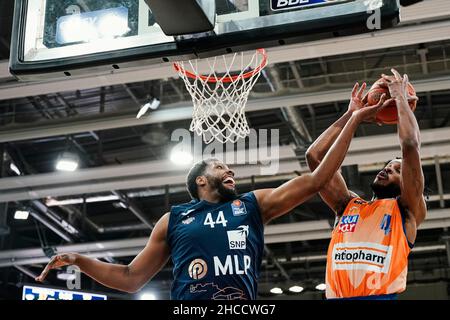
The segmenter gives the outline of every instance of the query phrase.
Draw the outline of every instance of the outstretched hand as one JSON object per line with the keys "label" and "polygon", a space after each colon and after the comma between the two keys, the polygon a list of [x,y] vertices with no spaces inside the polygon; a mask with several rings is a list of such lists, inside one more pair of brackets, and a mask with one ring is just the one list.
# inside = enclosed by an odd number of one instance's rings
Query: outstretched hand
{"label": "outstretched hand", "polygon": [[391,97],[395,99],[400,98],[405,98],[408,102],[413,101],[417,101],[418,97],[415,95],[410,95],[408,90],[409,78],[407,74],[402,77],[398,71],[394,69],[390,69],[394,76],[388,76],[382,73],[382,77],[384,80],[384,84],[389,90]]}
{"label": "outstretched hand", "polygon": [[389,99],[388,100],[386,94],[383,94],[380,99],[378,103],[375,105],[370,106],[367,104],[361,109],[357,110],[359,111],[354,112],[354,116],[361,122],[377,122],[376,117],[378,113],[379,112],[385,108],[390,105],[390,103],[394,100],[393,98]]}
{"label": "outstretched hand", "polygon": [[45,279],[47,275],[50,270],[59,268],[65,266],[69,265],[73,265],[75,263],[76,255],[74,254],[69,253],[67,254],[62,254],[54,256],[51,259],[42,272],[39,276],[34,279],[39,282],[43,282]]}
{"label": "outstretched hand", "polygon": [[360,86],[358,82],[354,85],[351,96],[351,98],[348,109],[350,112],[354,112],[358,110],[363,108],[366,103],[367,99],[367,94],[363,96],[365,90],[367,86],[365,82]]}

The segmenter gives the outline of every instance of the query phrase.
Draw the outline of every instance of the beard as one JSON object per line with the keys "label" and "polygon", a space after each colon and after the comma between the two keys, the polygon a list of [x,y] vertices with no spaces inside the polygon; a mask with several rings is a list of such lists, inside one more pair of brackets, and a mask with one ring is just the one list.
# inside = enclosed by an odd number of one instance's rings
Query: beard
{"label": "beard", "polygon": [[376,198],[378,199],[395,198],[401,195],[401,191],[400,186],[393,183],[391,183],[385,186],[372,182],[371,187]]}
{"label": "beard", "polygon": [[221,179],[213,177],[207,177],[209,184],[218,191],[219,195],[225,200],[233,200],[237,198],[238,194],[236,188],[232,189],[226,188],[223,184]]}

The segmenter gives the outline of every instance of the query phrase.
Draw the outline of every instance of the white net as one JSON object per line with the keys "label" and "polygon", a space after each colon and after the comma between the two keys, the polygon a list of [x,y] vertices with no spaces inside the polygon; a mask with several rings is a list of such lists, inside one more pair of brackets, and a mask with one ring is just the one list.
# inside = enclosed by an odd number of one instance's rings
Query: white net
{"label": "white net", "polygon": [[[175,68],[185,83],[187,89],[192,96],[193,104],[193,118],[190,126],[190,130],[202,136],[206,144],[216,140],[224,143],[229,142],[235,143],[239,138],[244,138],[251,132],[245,115],[245,108],[250,91],[257,81],[263,68],[267,65],[267,58],[264,49],[258,49],[250,58],[241,53],[236,53],[230,56],[221,56],[175,63]],[[200,68],[206,66],[206,72],[201,73]],[[241,70],[236,72],[233,70]]]}

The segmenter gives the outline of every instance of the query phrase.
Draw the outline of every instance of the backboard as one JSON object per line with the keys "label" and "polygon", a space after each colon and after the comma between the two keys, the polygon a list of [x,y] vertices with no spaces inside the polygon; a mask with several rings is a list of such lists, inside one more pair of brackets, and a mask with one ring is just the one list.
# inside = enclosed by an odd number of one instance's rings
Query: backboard
{"label": "backboard", "polygon": [[105,74],[136,66],[212,56],[227,53],[282,45],[377,30],[368,25],[367,21],[374,13],[379,15],[379,23],[376,29],[392,27],[399,22],[399,1],[382,0],[216,0],[216,18],[214,31],[203,33],[180,36],[168,36],[163,33],[144,0],[16,0],[10,66],[11,73],[21,80],[35,80],[72,77],[89,74]]}

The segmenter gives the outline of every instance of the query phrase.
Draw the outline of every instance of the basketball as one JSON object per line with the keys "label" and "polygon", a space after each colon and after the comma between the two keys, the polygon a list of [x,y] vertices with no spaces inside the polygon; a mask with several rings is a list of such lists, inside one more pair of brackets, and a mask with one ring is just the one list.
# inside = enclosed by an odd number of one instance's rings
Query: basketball
{"label": "basketball", "polygon": [[[382,95],[385,94],[387,99],[391,98],[389,90],[386,86],[383,85],[383,79],[379,79],[379,80],[375,82],[368,92],[368,96],[367,101],[369,105],[375,105],[379,102]],[[398,121],[398,116],[396,102],[392,101],[389,105],[378,113],[376,119],[380,122],[386,124],[396,124]],[[416,90],[409,82],[408,87],[408,91],[409,95],[414,96],[416,95]],[[417,101],[410,101],[409,105],[412,111],[414,112],[417,106]]]}

